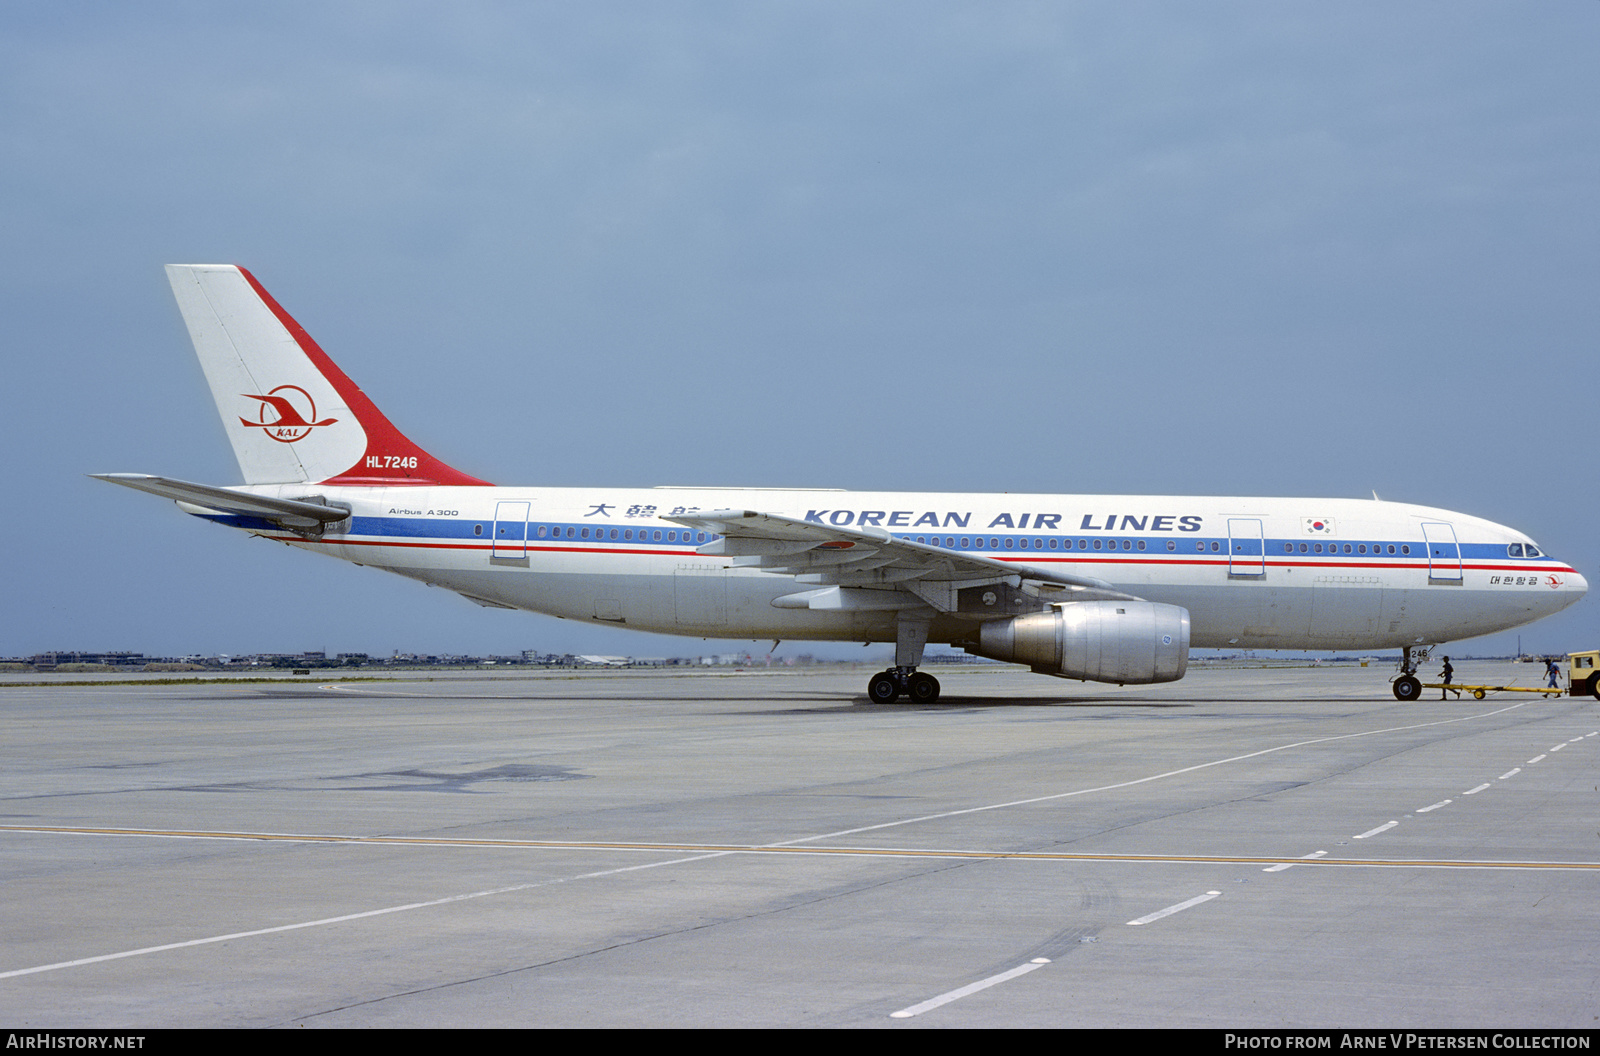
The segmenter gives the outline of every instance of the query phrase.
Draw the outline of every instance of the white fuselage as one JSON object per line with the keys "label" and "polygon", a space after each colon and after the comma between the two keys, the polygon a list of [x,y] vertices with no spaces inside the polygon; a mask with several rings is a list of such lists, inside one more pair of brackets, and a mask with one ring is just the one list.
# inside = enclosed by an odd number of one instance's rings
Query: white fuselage
{"label": "white fuselage", "polygon": [[[1008,495],[687,488],[559,489],[493,487],[339,487],[301,484],[241,487],[238,492],[348,504],[353,517],[312,540],[261,522],[189,508],[193,512],[286,542],[451,589],[476,601],[646,631],[707,637],[895,641],[895,613],[864,607],[827,610],[773,604],[803,589],[792,575],[768,573],[697,552],[712,536],[661,518],[748,508],[837,527],[881,529],[915,542],[1107,582],[1122,592],[1190,611],[1193,647],[1372,649],[1441,643],[1516,627],[1563,609],[1583,597],[1588,584],[1570,565],[1536,553],[1522,533],[1476,517],[1393,502],[1339,499]],[[974,624],[949,615],[934,618],[929,641],[960,640]]]}

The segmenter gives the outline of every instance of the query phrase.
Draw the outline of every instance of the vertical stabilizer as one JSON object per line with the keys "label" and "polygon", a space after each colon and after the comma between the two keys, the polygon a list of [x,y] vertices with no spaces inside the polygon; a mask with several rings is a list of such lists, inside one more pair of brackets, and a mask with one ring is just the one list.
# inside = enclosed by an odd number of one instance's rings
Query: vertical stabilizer
{"label": "vertical stabilizer", "polygon": [[375,406],[246,270],[232,265],[168,265],[168,276],[246,484],[317,482],[352,485],[484,485],[488,482],[463,474],[432,457],[401,434]]}

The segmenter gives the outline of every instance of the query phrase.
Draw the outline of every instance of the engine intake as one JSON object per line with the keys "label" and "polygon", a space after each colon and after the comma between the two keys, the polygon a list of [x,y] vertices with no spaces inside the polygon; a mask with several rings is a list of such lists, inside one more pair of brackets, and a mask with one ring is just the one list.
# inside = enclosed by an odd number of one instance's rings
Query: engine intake
{"label": "engine intake", "polygon": [[1097,601],[1061,603],[1046,611],[982,623],[977,643],[963,646],[970,653],[996,660],[1028,664],[1035,673],[1119,684],[1144,684],[1177,681],[1186,673],[1190,636],[1190,615],[1185,608],[1168,604],[1146,602]]}

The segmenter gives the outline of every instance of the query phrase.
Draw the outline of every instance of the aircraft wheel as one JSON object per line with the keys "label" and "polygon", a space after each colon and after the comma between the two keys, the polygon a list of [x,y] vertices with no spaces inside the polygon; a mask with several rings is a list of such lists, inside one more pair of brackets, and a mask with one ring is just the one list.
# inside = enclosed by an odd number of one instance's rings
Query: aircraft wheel
{"label": "aircraft wheel", "polygon": [[1405,702],[1413,701],[1419,698],[1421,689],[1420,681],[1411,675],[1404,675],[1393,682],[1393,693],[1396,699]]}
{"label": "aircraft wheel", "polygon": [[889,672],[885,671],[873,676],[869,681],[868,688],[868,696],[875,704],[888,704],[893,702],[899,694],[900,689],[897,679]]}
{"label": "aircraft wheel", "polygon": [[908,694],[912,702],[921,704],[932,703],[938,699],[940,692],[940,685],[936,677],[919,672],[912,675],[908,687]]}

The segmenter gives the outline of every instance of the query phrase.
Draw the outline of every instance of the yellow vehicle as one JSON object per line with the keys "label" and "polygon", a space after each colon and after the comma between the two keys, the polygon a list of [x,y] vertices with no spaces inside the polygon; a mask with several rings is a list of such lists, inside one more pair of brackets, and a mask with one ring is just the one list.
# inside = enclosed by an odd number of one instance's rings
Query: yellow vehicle
{"label": "yellow vehicle", "polygon": [[1573,696],[1591,695],[1600,700],[1600,650],[1567,654],[1569,663],[1569,678],[1568,693]]}

